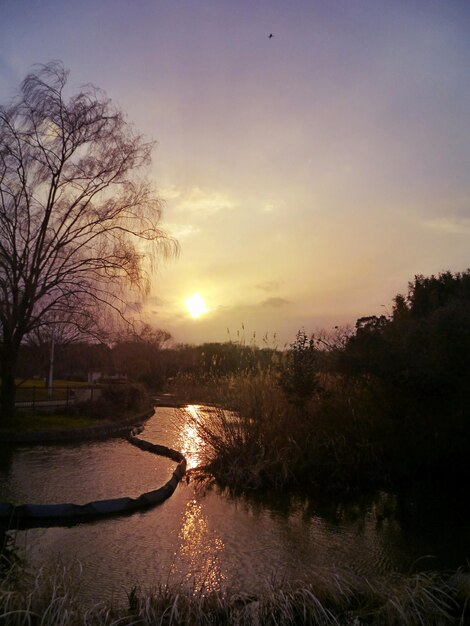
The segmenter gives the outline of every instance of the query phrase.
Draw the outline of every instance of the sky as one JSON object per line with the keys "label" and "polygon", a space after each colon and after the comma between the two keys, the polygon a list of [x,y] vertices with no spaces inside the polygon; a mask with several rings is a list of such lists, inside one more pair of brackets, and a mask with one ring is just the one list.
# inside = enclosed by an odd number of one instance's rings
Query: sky
{"label": "sky", "polygon": [[[142,314],[148,323],[171,332],[176,342],[242,341],[280,347],[293,341],[300,327],[309,332],[354,324],[357,317],[391,312],[393,295],[405,292],[414,275],[466,270],[470,265],[470,2],[463,0],[83,0],[0,0],[0,101],[7,102],[33,64],[60,59],[69,70],[72,89],[89,82],[101,87],[144,135],[157,141],[149,174],[164,203],[162,226],[180,241],[179,258],[158,264]],[[198,293],[207,311],[195,319],[191,316],[184,301]]]}

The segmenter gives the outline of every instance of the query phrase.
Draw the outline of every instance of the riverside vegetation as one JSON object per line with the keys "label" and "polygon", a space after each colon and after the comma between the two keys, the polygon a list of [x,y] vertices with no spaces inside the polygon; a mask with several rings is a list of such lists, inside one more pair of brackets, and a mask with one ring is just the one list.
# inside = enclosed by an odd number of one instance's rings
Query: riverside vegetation
{"label": "riverside vegetation", "polygon": [[221,484],[237,489],[282,488],[286,486],[311,487],[325,491],[360,489],[372,485],[397,483],[418,477],[443,479],[452,484],[463,484],[468,477],[467,455],[470,432],[468,413],[470,404],[470,270],[455,274],[448,272],[428,278],[419,275],[410,283],[407,295],[395,296],[391,315],[365,317],[358,320],[354,331],[340,331],[332,336],[321,335],[309,337],[303,329],[286,352],[271,351],[261,359],[259,349],[240,346],[238,366],[225,373],[217,361],[204,370],[180,373],[173,382],[173,389],[191,400],[211,402],[230,411],[216,410],[210,422],[195,419],[195,426],[204,441],[202,465],[195,471],[198,476],[211,475]]}

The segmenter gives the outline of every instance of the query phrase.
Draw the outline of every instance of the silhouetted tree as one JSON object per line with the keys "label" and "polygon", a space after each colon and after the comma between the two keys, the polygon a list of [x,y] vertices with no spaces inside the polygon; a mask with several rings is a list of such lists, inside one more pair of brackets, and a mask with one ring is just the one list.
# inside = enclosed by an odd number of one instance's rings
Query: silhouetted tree
{"label": "silhouetted tree", "polygon": [[[355,335],[350,338],[340,359],[343,370],[372,385],[389,415],[394,418],[396,437],[406,446],[419,440],[424,465],[430,459],[458,457],[469,437],[468,408],[470,404],[470,388],[468,382],[470,375],[470,270],[459,273],[445,272],[429,277],[418,275],[409,283],[407,295],[396,295],[391,316],[361,318],[357,323]],[[408,453],[417,455],[418,446]]]}
{"label": "silhouetted tree", "polygon": [[118,370],[127,374],[131,380],[140,382],[154,390],[160,390],[165,382],[166,374],[166,364],[162,354],[165,348],[169,347],[172,337],[167,331],[152,328],[145,323],[141,329],[121,334],[113,345],[113,363]]}
{"label": "silhouetted tree", "polygon": [[296,339],[290,346],[279,369],[279,384],[291,401],[298,405],[303,405],[315,392],[319,391],[320,387],[316,377],[318,370],[318,352],[315,345],[315,340],[313,335],[309,337],[303,329],[297,332]]}
{"label": "silhouetted tree", "polygon": [[427,317],[435,311],[445,306],[458,303],[468,305],[470,301],[470,269],[465,271],[454,273],[447,271],[434,276],[426,277],[422,275],[416,275],[413,281],[408,284],[408,293],[406,297],[400,294],[395,299],[393,314],[394,319],[406,311],[415,319]]}
{"label": "silhouetted tree", "polygon": [[23,82],[17,97],[10,105],[0,107],[0,323],[2,336],[0,340],[1,410],[3,415],[14,414],[15,374],[20,344],[27,334],[45,325],[63,323],[65,319],[83,332],[97,333],[99,329],[97,306],[125,316],[127,306],[124,284],[144,292],[149,286],[148,261],[154,259],[156,253],[171,254],[177,245],[160,227],[160,204],[147,181],[137,178],[138,170],[149,162],[152,146],[134,131],[121,112],[96,87],[88,86],[66,100],[65,93],[68,73],[59,62],[37,67]]}

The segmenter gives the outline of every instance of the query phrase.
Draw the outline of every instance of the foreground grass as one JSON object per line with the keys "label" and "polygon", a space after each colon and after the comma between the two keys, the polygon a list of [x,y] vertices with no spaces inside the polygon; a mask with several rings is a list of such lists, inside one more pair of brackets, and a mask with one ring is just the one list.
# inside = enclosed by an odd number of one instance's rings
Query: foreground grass
{"label": "foreground grass", "polygon": [[263,592],[255,593],[220,591],[165,585],[143,592],[135,588],[128,593],[128,603],[101,602],[91,606],[82,606],[77,591],[77,581],[69,570],[61,569],[50,575],[40,572],[36,577],[28,576],[14,566],[0,582],[0,624],[7,626],[39,625],[44,626],[142,626],[162,624],[170,626],[227,625],[341,625],[414,626],[420,624],[430,626],[465,625],[470,617],[470,574],[460,570],[447,576],[434,573],[418,574],[408,578],[394,578],[372,583],[365,579],[346,574],[320,571],[306,584],[276,586],[267,582]]}

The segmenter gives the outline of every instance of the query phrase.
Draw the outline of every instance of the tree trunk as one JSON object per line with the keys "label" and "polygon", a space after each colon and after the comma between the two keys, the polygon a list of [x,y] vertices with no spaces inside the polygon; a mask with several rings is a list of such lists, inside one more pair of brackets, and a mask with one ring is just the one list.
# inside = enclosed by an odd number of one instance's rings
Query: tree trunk
{"label": "tree trunk", "polygon": [[5,350],[1,357],[1,379],[0,412],[1,420],[3,423],[7,420],[13,418],[15,413],[15,400],[16,390],[15,379],[17,355],[13,354],[5,354]]}

